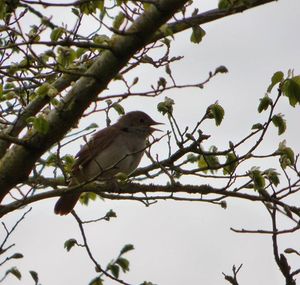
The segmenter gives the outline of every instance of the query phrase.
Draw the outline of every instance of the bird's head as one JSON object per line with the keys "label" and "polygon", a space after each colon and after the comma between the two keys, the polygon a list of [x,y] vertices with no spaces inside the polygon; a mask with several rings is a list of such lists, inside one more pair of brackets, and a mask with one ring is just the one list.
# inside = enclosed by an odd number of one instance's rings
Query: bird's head
{"label": "bird's head", "polygon": [[149,136],[151,134],[155,131],[162,131],[158,129],[153,127],[153,126],[157,125],[162,124],[153,120],[150,116],[145,113],[141,111],[133,111],[127,113],[119,119],[118,124],[121,128],[126,129],[130,131],[138,133],[145,136]]}

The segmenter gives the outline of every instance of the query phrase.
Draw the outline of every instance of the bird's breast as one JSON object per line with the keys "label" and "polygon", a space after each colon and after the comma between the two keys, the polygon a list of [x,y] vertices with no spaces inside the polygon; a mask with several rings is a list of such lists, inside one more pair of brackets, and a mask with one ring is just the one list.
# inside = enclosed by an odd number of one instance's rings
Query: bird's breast
{"label": "bird's breast", "polygon": [[82,178],[79,180],[86,180],[96,178],[101,180],[101,178],[108,178],[117,174],[121,172],[128,175],[132,173],[138,166],[145,150],[146,142],[144,139],[127,137],[121,136],[117,136],[114,140],[109,146],[102,151],[95,155],[95,156],[88,164],[85,168],[81,170]]}

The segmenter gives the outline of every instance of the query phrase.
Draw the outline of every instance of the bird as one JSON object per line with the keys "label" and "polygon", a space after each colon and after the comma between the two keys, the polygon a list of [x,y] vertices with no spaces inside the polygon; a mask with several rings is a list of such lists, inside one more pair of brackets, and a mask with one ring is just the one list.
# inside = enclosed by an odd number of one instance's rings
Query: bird
{"label": "bird", "polygon": [[[116,123],[101,130],[95,133],[92,137],[80,150],[75,157],[76,159],[71,171],[71,177],[69,186],[73,186],[93,180],[103,181],[108,180],[113,181],[115,174],[122,173],[129,176],[138,167],[147,145],[147,138],[155,131],[160,131],[159,129],[152,127],[163,123],[156,122],[148,115],[141,111],[131,111],[120,117]],[[80,193],[74,193],[70,192],[62,195],[55,204],[54,210],[55,214],[62,215],[67,215],[72,211],[80,197]]]}

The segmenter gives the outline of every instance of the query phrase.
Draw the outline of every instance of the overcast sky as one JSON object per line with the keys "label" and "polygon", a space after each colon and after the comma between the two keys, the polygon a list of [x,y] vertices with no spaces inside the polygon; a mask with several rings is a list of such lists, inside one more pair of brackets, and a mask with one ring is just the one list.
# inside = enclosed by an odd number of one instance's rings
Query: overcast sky
{"label": "overcast sky", "polygon": [[[256,203],[228,200],[228,210],[202,203],[160,202],[148,208],[134,202],[99,200],[87,208],[79,205],[75,209],[85,218],[103,216],[109,209],[113,209],[119,218],[86,227],[89,240],[95,256],[104,265],[117,255],[124,244],[133,243],[136,249],[128,255],[132,270],[121,278],[132,284],[138,284],[145,280],[161,285],[201,284],[212,285],[227,284],[221,272],[230,273],[232,265],[244,265],[238,277],[241,285],[261,284],[283,285],[284,281],[275,264],[270,236],[234,234],[229,227],[253,229],[270,229],[270,220],[265,210]],[[204,113],[208,105],[217,101],[224,107],[226,113],[224,123],[217,129],[213,122],[204,125],[203,131],[211,136],[208,146],[214,144],[221,148],[227,146],[229,140],[237,141],[247,134],[254,123],[263,121],[264,116],[257,113],[258,101],[265,93],[273,73],[280,70],[286,73],[288,69],[293,68],[296,74],[300,74],[300,39],[299,35],[300,7],[300,0],[281,0],[242,13],[203,25],[207,35],[198,46],[189,42],[190,31],[177,35],[172,51],[173,55],[183,55],[185,59],[172,65],[174,76],[179,83],[193,83],[206,79],[208,72],[223,64],[230,70],[228,74],[218,76],[201,90],[188,89],[178,90],[166,93],[162,97],[153,99],[130,99],[124,105],[126,111],[140,109],[150,114],[155,120],[167,123],[166,119],[156,111],[156,105],[165,96],[175,99],[175,114],[182,127],[195,123]],[[83,249],[75,247],[68,254],[63,248],[64,241],[72,237],[80,239],[78,226],[71,216],[61,217],[54,215],[53,208],[56,199],[36,203],[27,219],[18,227],[11,242],[16,242],[15,251],[23,253],[25,257],[16,263],[25,275],[20,284],[33,284],[25,270],[37,270],[42,285],[85,284],[96,275],[94,268]],[[283,138],[299,153],[299,108],[291,109],[287,104],[283,104],[278,111],[284,113],[288,123],[287,133],[278,139],[277,130],[273,129],[267,137],[264,150],[272,152]],[[291,246],[299,250],[299,233],[280,240],[280,251]],[[157,80],[152,70],[144,69],[138,75],[143,85]],[[216,7],[218,1],[202,0],[202,11]],[[4,218],[8,225],[25,210],[20,210]],[[14,285],[19,283],[11,276],[3,284]],[[164,157],[165,142],[155,148]],[[186,178],[184,182],[201,184],[206,182]],[[292,265],[300,264],[298,257],[291,257]],[[79,145],[68,151],[73,154],[79,149]],[[109,92],[118,92],[117,87],[111,86]],[[104,127],[104,121],[98,121],[99,126]],[[141,164],[147,164],[146,158]],[[163,130],[169,129],[167,124]]]}

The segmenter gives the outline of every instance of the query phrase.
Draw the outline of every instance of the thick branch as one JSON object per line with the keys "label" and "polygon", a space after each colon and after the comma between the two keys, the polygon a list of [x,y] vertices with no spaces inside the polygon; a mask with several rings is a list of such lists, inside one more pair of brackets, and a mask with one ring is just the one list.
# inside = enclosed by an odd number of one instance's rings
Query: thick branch
{"label": "thick branch", "polygon": [[0,163],[0,202],[13,187],[27,178],[33,167],[37,159],[50,147],[56,142],[60,140],[64,135],[79,119],[85,110],[101,91],[105,90],[108,84],[127,63],[129,59],[147,43],[158,29],[162,25],[170,19],[175,12],[185,4],[188,0],[162,0],[158,2],[157,8],[153,6],[137,19],[128,30],[126,36],[119,35],[114,37],[111,43],[112,51],[105,50],[87,71],[87,73],[95,75],[95,78],[85,77],[80,78],[66,96],[62,105],[57,109],[52,111],[47,118],[49,123],[49,130],[44,134],[39,133],[27,134],[27,138],[31,147],[27,148],[22,146],[16,145],[5,154]]}
{"label": "thick branch", "polygon": [[[171,30],[173,34],[175,34],[191,28],[191,27],[208,23],[219,19],[239,13],[246,11],[246,10],[254,8],[268,3],[274,2],[277,0],[258,0],[251,3],[251,4],[247,3],[247,4],[240,5],[231,9],[225,10],[214,9],[198,14],[198,15],[186,18],[167,25],[167,30]],[[157,32],[154,37],[151,41],[158,40],[166,36],[162,32]]]}
{"label": "thick branch", "polygon": [[[56,142],[60,140],[64,135],[79,119],[82,115],[84,111],[100,92],[106,89],[107,85],[127,63],[130,58],[138,51],[149,42],[153,41],[155,32],[181,7],[188,1],[186,0],[160,0],[156,6],[154,5],[135,21],[130,28],[126,31],[126,35],[118,35],[113,37],[111,43],[111,50],[105,50],[86,72],[89,74],[94,74],[94,78],[84,76],[80,78],[66,96],[64,100],[64,104],[48,115],[49,129],[46,134],[36,133],[30,133],[25,137],[31,147],[16,145],[7,152],[10,142],[2,140],[0,146],[0,157],[3,156],[0,162],[0,202],[13,187],[27,178],[33,167],[37,159],[50,147]],[[7,134],[11,136],[17,136],[26,124],[26,118],[35,114],[48,102],[49,98],[43,97],[33,101],[12,127],[8,130]],[[218,18],[244,10],[248,7],[245,6],[228,11],[222,11],[214,10],[215,17]],[[176,32],[186,29],[195,24],[196,19],[190,19],[177,24]],[[256,1],[254,5],[259,5],[271,2],[271,0],[266,1]],[[211,21],[214,17],[205,15],[206,20]],[[67,86],[69,82],[64,82],[63,87]]]}
{"label": "thick branch", "polygon": [[[227,197],[243,199],[250,201],[267,202],[271,202],[284,208],[285,203],[270,197],[269,198],[257,195],[254,195],[215,188],[208,185],[182,185],[178,184],[172,185],[159,185],[149,184],[149,185],[133,183],[129,183],[116,187],[113,183],[103,184],[93,183],[82,186],[67,187],[59,190],[55,190],[37,194],[15,202],[0,207],[0,218],[6,214],[26,205],[42,200],[63,195],[68,192],[76,193],[93,192],[104,197],[108,197],[108,194],[114,194],[114,197],[119,194],[119,199],[122,199],[122,195],[128,194],[131,195],[140,194],[163,193],[167,195],[164,199],[172,198],[172,195],[176,193],[183,193],[201,196],[206,195],[217,195],[221,197]],[[201,198],[196,201],[201,201]]]}

